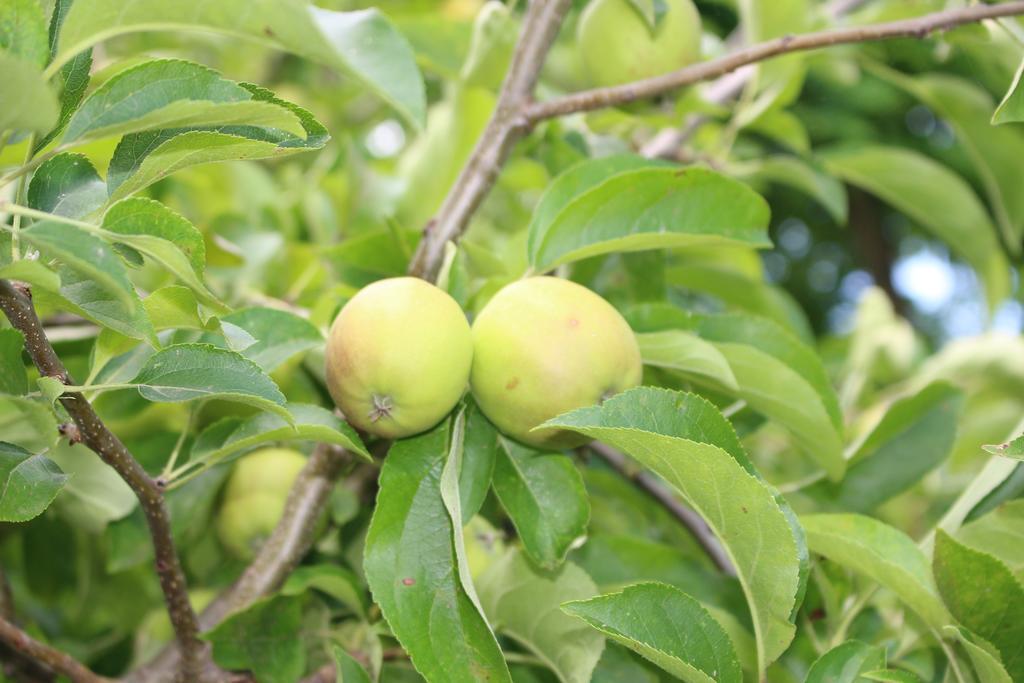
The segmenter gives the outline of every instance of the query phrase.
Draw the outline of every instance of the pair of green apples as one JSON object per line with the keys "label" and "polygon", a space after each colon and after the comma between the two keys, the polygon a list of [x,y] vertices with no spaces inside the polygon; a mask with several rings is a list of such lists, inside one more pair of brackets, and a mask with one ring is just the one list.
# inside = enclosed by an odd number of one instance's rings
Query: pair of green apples
{"label": "pair of green apples", "polygon": [[349,422],[366,432],[390,439],[406,437],[432,428],[454,408],[468,386],[483,413],[507,436],[539,448],[565,448],[581,443],[577,435],[555,429],[535,429],[547,420],[574,409],[599,403],[609,396],[639,384],[643,367],[636,339],[626,320],[605,300],[580,284],[554,277],[532,277],[513,282],[497,292],[479,314],[471,328],[462,309],[446,292],[418,278],[403,277],[378,281],[364,288],[344,306],[331,327],[326,350],[327,385],[332,397]]}

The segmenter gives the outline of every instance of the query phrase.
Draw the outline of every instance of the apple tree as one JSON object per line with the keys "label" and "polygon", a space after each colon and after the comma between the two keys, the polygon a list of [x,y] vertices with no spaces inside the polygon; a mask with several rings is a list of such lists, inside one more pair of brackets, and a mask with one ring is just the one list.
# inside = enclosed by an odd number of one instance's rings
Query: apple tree
{"label": "apple tree", "polygon": [[0,0],[0,616],[0,681],[493,683],[826,682],[1010,683],[1024,680],[1024,307],[1020,282],[1024,253],[1024,2],[944,0],[292,0]]}

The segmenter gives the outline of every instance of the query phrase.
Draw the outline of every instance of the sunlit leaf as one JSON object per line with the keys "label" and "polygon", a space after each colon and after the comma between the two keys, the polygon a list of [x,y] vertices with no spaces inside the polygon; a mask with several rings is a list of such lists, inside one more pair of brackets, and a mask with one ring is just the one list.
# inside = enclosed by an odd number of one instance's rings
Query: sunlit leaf
{"label": "sunlit leaf", "polygon": [[1024,586],[1013,575],[1007,566],[992,555],[967,547],[941,530],[937,533],[933,561],[936,580],[944,602],[958,622],[994,646],[998,651],[1003,665],[1011,680],[1020,680],[1024,675],[1024,621],[1008,616],[1024,614]]}
{"label": "sunlit leaf", "polygon": [[816,660],[807,674],[806,683],[857,683],[863,673],[884,668],[886,661],[885,649],[855,640],[851,640],[834,647]]}
{"label": "sunlit leaf", "polygon": [[291,417],[285,406],[285,399],[276,385],[256,364],[235,352],[203,344],[179,344],[169,346],[150,357],[134,380],[142,396],[152,401],[165,402],[177,402],[201,399],[218,398],[250,404],[262,409],[276,412],[290,421]]}
{"label": "sunlit leaf", "polygon": [[602,633],[651,661],[680,679],[692,683],[737,683],[742,680],[740,666],[728,635],[700,603],[676,588],[660,583],[644,583],[626,587],[620,592],[563,605],[564,611],[582,619]]}
{"label": "sunlit leaf", "polygon": [[4,103],[0,110],[0,130],[15,129],[44,133],[54,126],[58,120],[59,106],[56,97],[44,79],[38,67],[29,61],[17,57],[0,49],[0,100]]}
{"label": "sunlit leaf", "polygon": [[[366,541],[364,570],[374,598],[391,628],[410,655],[414,666],[427,680],[467,679],[482,675],[496,681],[511,681],[505,663],[491,629],[478,609],[471,585],[463,582],[464,569],[456,556],[456,533],[461,539],[461,529],[456,529],[441,493],[442,473],[454,447],[448,435],[451,424],[447,421],[423,435],[394,443],[381,471],[377,501]],[[459,496],[455,485],[448,495]]]}
{"label": "sunlit leaf", "polygon": [[62,153],[46,161],[36,169],[29,185],[27,198],[30,207],[58,215],[73,218],[81,218],[97,210],[107,199],[106,186],[88,159],[82,155],[70,153]]}
{"label": "sunlit leaf", "polygon": [[791,616],[801,597],[806,574],[806,549],[801,550],[795,528],[771,488],[757,477],[731,426],[712,405],[695,395],[650,388],[640,388],[624,392],[597,406],[570,412],[544,424],[571,429],[621,449],[658,474],[700,514],[723,543],[735,566],[749,603],[758,643],[759,669],[776,659],[788,646],[796,630]]}
{"label": "sunlit leaf", "polygon": [[701,168],[665,168],[657,167],[620,173],[576,196],[547,224],[535,223],[532,228],[530,262],[535,271],[544,272],[560,264],[602,254],[688,246],[737,244],[758,247],[770,246],[766,231],[769,214],[766,202],[742,183]]}
{"label": "sunlit leaf", "polygon": [[287,109],[265,101],[254,100],[251,92],[204,66],[182,60],[154,60],[139,64],[118,73],[90,94],[70,119],[64,133],[63,142],[67,144],[91,138],[111,137],[150,129],[221,125],[247,125],[272,127],[300,136],[305,134],[298,118]]}
{"label": "sunlit leaf", "polygon": [[563,562],[572,543],[585,534],[590,512],[589,503],[582,479],[572,460],[563,454],[539,452],[502,437],[496,456],[493,479],[493,489],[517,530],[526,552],[534,563],[546,569],[553,569]]}
{"label": "sunlit leaf", "polygon": [[939,628],[950,623],[950,617],[939,596],[928,560],[914,542],[902,532],[876,519],[854,514],[814,514],[801,516],[811,550],[843,566],[863,574],[892,590],[931,627]]}
{"label": "sunlit leaf", "polygon": [[0,442],[0,522],[22,522],[27,521],[41,514],[50,504],[67,481],[67,477],[53,461],[42,455],[35,455],[10,443]]}
{"label": "sunlit leaf", "polygon": [[592,581],[577,565],[567,561],[556,571],[546,572],[531,565],[524,554],[516,550],[509,550],[503,557],[489,567],[477,582],[482,605],[490,621],[498,632],[508,636],[541,658],[552,670],[560,683],[587,683],[603,649],[605,639],[599,633],[577,619],[562,612],[560,606],[565,602],[593,597],[598,592]]}

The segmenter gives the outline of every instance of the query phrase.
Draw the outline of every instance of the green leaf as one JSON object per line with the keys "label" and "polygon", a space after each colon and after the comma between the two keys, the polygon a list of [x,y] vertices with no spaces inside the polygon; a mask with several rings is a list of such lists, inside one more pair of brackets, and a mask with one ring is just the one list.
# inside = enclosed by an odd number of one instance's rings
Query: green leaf
{"label": "green leaf", "polygon": [[[238,327],[253,337],[256,341],[242,350],[242,354],[256,363],[267,372],[272,372],[294,356],[324,344],[323,336],[317,328],[307,320],[289,312],[270,308],[254,307],[241,309],[221,317],[221,321]],[[211,334],[203,339],[212,343],[218,343]]]}
{"label": "green leaf", "polygon": [[701,604],[677,588],[661,583],[644,583],[626,587],[620,592],[563,604],[563,610],[582,619],[601,632],[661,667],[674,676],[689,683],[726,683],[743,681],[740,665],[728,635]]}
{"label": "green leaf", "polygon": [[[738,121],[742,124],[756,119],[766,111],[776,111],[792,101],[799,95],[806,70],[806,56],[801,54],[790,54],[756,65],[756,75],[751,83],[752,91],[748,97],[749,103],[739,109]],[[785,35],[812,30],[816,14],[810,0],[776,0],[767,4],[753,0],[741,0],[737,3],[745,41],[750,44]]]}
{"label": "green leaf", "polygon": [[28,205],[33,208],[62,216],[73,218],[82,218],[100,208],[107,199],[106,185],[86,156],[70,153],[62,153],[48,160],[38,167],[34,173],[28,189]]}
{"label": "green leaf", "polygon": [[315,589],[331,596],[350,608],[356,615],[365,618],[367,606],[363,597],[364,590],[360,586],[360,582],[354,573],[345,568],[330,564],[302,565],[289,575],[281,591],[281,595],[300,595],[310,589]]}
{"label": "green leaf", "polygon": [[35,260],[22,259],[0,267],[0,278],[15,280],[27,283],[33,287],[56,292],[60,287],[60,279],[58,275],[44,265]]}
{"label": "green leaf", "polygon": [[646,168],[617,174],[573,199],[558,214],[548,226],[536,225],[529,260],[535,271],[542,272],[561,264],[601,254],[702,245],[741,245],[757,247],[770,247],[766,231],[769,215],[767,204],[761,197],[741,183],[705,169],[691,168]]}
{"label": "green leaf", "polygon": [[821,360],[812,347],[805,344],[779,325],[770,320],[754,316],[725,314],[701,316],[697,318],[696,332],[704,339],[719,343],[742,344],[753,347],[779,361],[798,374],[815,392],[837,432],[842,430],[843,420],[837,397]]}
{"label": "green leaf", "polygon": [[510,681],[505,661],[490,629],[476,605],[471,584],[464,583],[463,568],[456,555],[456,534],[461,538],[461,528],[455,528],[441,492],[442,471],[455,445],[449,437],[450,421],[446,421],[428,433],[394,443],[381,470],[377,501],[366,540],[364,569],[373,597],[398,640],[410,655],[414,666],[429,681],[472,681],[486,676],[495,681]]}
{"label": "green leaf", "polygon": [[1024,621],[1018,618],[1024,611],[1024,587],[1003,562],[988,554],[965,546],[940,529],[936,536],[933,563],[936,581],[943,599],[953,616],[964,626],[993,645],[998,651],[1006,671],[1012,680],[1024,680]]}
{"label": "green leaf", "polygon": [[459,492],[462,514],[461,524],[465,526],[473,516],[477,514],[483,505],[491,486],[499,444],[499,433],[482,412],[470,396],[467,400],[465,422],[464,451],[459,474]]}
{"label": "green leaf", "polygon": [[[1009,459],[991,457],[978,474],[967,485],[935,526],[951,534],[956,532],[965,521],[979,517],[1006,500],[1018,497],[1021,483],[1024,478],[1024,465]],[[925,544],[930,546],[930,540]]]}
{"label": "green leaf", "polygon": [[940,598],[926,557],[914,542],[902,532],[876,519],[856,514],[814,514],[800,517],[812,552],[823,555],[831,561],[865,575],[894,592],[930,626],[937,629],[950,623],[950,617]]}
{"label": "green leaf", "polygon": [[663,679],[658,669],[613,641],[606,641],[604,650],[591,679],[592,683],[658,683]]}
{"label": "green leaf", "polygon": [[737,394],[755,409],[780,423],[791,432],[802,449],[817,461],[834,481],[841,478],[845,469],[842,434],[843,424],[836,396],[820,360],[812,349],[771,321],[750,316],[726,314],[699,318],[695,329],[701,338],[712,342],[727,361],[739,387]]}
{"label": "green leaf", "polygon": [[710,569],[692,550],[673,544],[661,543],[630,535],[615,535],[593,532],[582,547],[572,553],[571,559],[589,574],[602,590],[615,590],[636,582],[655,582],[673,585],[704,604],[723,609],[745,619],[748,612],[746,602],[739,583],[736,579]]}
{"label": "green leaf", "polygon": [[785,290],[762,281],[760,274],[756,276],[726,267],[717,267],[713,265],[703,265],[699,257],[666,269],[667,283],[696,292],[707,293],[720,300],[728,310],[748,312],[769,319],[781,325],[806,344],[814,343],[815,338],[806,316],[792,297]]}
{"label": "green leaf", "polygon": [[582,477],[570,458],[561,454],[540,452],[500,437],[492,484],[495,493],[515,526],[526,553],[534,563],[545,569],[553,569],[563,562],[570,548],[575,541],[585,535],[590,513],[590,507]]}
{"label": "green leaf", "polygon": [[886,664],[886,656],[884,648],[855,640],[851,640],[834,647],[815,661],[808,673],[805,683],[858,683],[863,673],[884,668]]}
{"label": "green leaf", "polygon": [[57,425],[54,415],[45,402],[18,396],[0,396],[0,432],[5,442],[9,442],[33,452],[40,452],[53,446],[58,437]]}
{"label": "green leaf", "polygon": [[64,394],[66,386],[63,381],[54,377],[41,376],[36,380],[36,384],[43,397],[49,405],[54,404],[60,396]]}
{"label": "green leaf", "polygon": [[337,669],[336,683],[371,683],[370,677],[358,662],[342,648],[335,646],[332,651]]}
{"label": "green leaf", "polygon": [[137,236],[151,236],[170,243],[170,247],[177,248],[184,256],[188,266],[183,266],[179,258],[160,260],[164,265],[186,282],[189,277],[200,276],[205,268],[205,246],[202,234],[186,219],[163,204],[147,198],[137,197],[116,202],[104,214],[102,228],[121,237],[114,237],[150,256],[146,249],[151,242],[132,240]]}
{"label": "green leaf", "polygon": [[62,515],[69,519],[74,519],[77,527],[98,534],[111,522],[126,517],[138,504],[138,499],[128,485],[113,468],[106,464],[92,451],[82,444],[69,445],[64,442],[51,449],[47,456],[69,477],[56,504]]}
{"label": "green leaf", "polygon": [[178,402],[199,399],[216,398],[250,404],[263,410],[268,410],[291,420],[285,404],[285,399],[275,383],[254,363],[235,352],[205,344],[175,344],[167,347],[150,357],[133,381],[142,396],[148,400],[159,402]]}
{"label": "green leaf", "polygon": [[264,413],[255,415],[242,421],[228,433],[222,433],[219,422],[212,425],[198,437],[192,449],[190,460],[214,463],[236,453],[247,450],[264,443],[280,441],[312,441],[335,444],[368,460],[372,459],[354,429],[330,411],[316,405],[289,403],[284,406],[291,415],[292,424],[276,414]]}
{"label": "green leaf", "polygon": [[868,65],[872,72],[902,88],[925,103],[952,127],[958,142],[972,164],[1006,242],[1013,253],[1020,253],[1020,237],[1024,232],[1024,193],[1020,193],[1015,178],[1018,161],[1024,154],[1024,139],[1013,126],[991,126],[991,119],[994,103],[988,92],[977,83],[951,75],[938,73],[910,76],[891,70],[884,66],[872,63]]}
{"label": "green leaf", "polygon": [[213,4],[197,0],[188,0],[170,5],[157,0],[136,0],[128,5],[118,0],[77,0],[64,21],[54,65],[61,65],[77,53],[108,38],[130,32],[160,30],[178,31],[185,29],[219,32],[254,40],[310,58],[346,72],[375,92],[415,125],[423,125],[426,107],[423,81],[408,43],[378,10],[335,12],[312,7],[302,0],[226,0]]}
{"label": "green leaf", "polygon": [[123,137],[115,150],[108,169],[107,183],[111,201],[123,198],[176,171],[194,165],[224,161],[279,157],[323,147],[330,137],[326,129],[306,110],[278,98],[270,91],[252,84],[240,83],[241,87],[249,91],[256,101],[268,102],[291,111],[300,121],[305,132],[304,138],[276,128],[245,125],[226,125],[214,127],[178,128],[133,133]]}
{"label": "green leaf", "polygon": [[219,665],[228,669],[250,670],[259,681],[267,683],[295,683],[305,672],[306,653],[302,640],[296,637],[302,625],[301,599],[292,597],[277,596],[259,601],[243,611],[230,615],[214,629],[203,635],[212,645],[213,658]]}
{"label": "green leaf", "polygon": [[840,483],[820,482],[808,488],[804,493],[830,509],[867,513],[892,497],[907,490],[948,458],[953,446],[964,398],[960,390],[943,382],[934,382],[915,394],[896,401],[889,406],[882,418],[851,458],[846,475]]}
{"label": "green leaf", "polygon": [[145,130],[220,125],[246,125],[276,128],[302,137],[305,133],[298,117],[287,109],[269,102],[254,100],[250,91],[205,66],[183,60],[164,59],[144,62],[119,72],[90,94],[70,119],[64,134],[64,145],[90,139],[118,136]]}
{"label": "green leaf", "polygon": [[940,238],[973,267],[985,283],[987,296],[991,305],[1001,302],[1010,292],[1010,278],[1007,264],[999,247],[997,233],[984,206],[966,181],[944,166],[919,153],[903,148],[878,146],[870,147],[859,146],[854,150],[834,151],[824,156],[828,168],[843,179],[879,197]]}
{"label": "green leaf", "polygon": [[203,301],[218,309],[223,307],[218,298],[208,290],[202,278],[205,261],[205,245],[201,233],[186,219],[159,202],[146,198],[136,197],[122,200],[112,205],[104,215],[102,226],[107,238],[119,244],[127,245],[161,265],[200,296]]}
{"label": "green leaf", "polygon": [[988,452],[997,455],[1018,460],[1024,460],[1024,434],[1007,443],[996,445],[984,445],[983,448]]}
{"label": "green leaf", "polygon": [[[128,303],[124,303],[114,292],[102,286],[88,275],[68,267],[58,267],[58,273],[60,284],[59,292],[55,293],[45,292],[37,293],[36,297],[41,303],[75,313],[126,336],[136,339],[145,339],[156,344],[153,328],[142,305],[134,289],[130,292],[131,297]],[[97,239],[97,243],[106,245]]]}
{"label": "green leaf", "polygon": [[764,157],[755,161],[731,167],[732,172],[744,181],[753,183],[768,182],[789,186],[816,200],[829,214],[837,225],[845,225],[847,221],[847,193],[842,183],[833,176],[824,172],[795,156],[777,155]]}
{"label": "green leaf", "polygon": [[48,54],[48,44],[46,19],[41,6],[36,0],[5,0],[0,6],[0,50],[40,68],[46,65]]}
{"label": "green leaf", "polygon": [[1018,579],[1024,582],[1024,498],[1005,502],[989,512],[963,526],[956,535],[957,540],[975,549],[991,554],[1006,563]]}
{"label": "green leaf", "polygon": [[34,518],[45,510],[63,487],[68,478],[54,462],[42,455],[35,455],[13,444],[0,441],[0,522],[23,522]]}
{"label": "green leaf", "polygon": [[1020,85],[1022,74],[1024,70],[1024,61],[1022,61],[1006,94],[993,113],[991,121],[993,125],[1024,121],[1024,93]]}
{"label": "green leaf", "polygon": [[210,324],[216,324],[200,310],[200,306],[192,290],[180,285],[168,285],[152,291],[142,302],[154,327],[158,331],[170,329],[184,329],[207,330]]}
{"label": "green leaf", "polygon": [[757,477],[731,425],[710,403],[695,395],[645,387],[626,391],[597,406],[571,412],[547,422],[544,426],[572,429],[624,451],[663,478],[677,492],[706,520],[732,559],[748,601],[757,638],[759,669],[763,669],[786,649],[796,632],[791,615],[801,600],[805,576],[806,550],[801,550],[799,527],[792,524],[774,491]]}
{"label": "green leaf", "polygon": [[12,329],[0,329],[0,393],[20,395],[27,393],[28,389],[28,381],[24,362],[22,358],[22,353],[24,349],[24,337],[19,331]]}
{"label": "green leaf", "polygon": [[[376,9],[347,12],[337,12],[312,6],[313,19],[331,48],[313,57],[336,66],[356,77],[390,104],[417,128],[423,128],[426,118],[426,101],[425,88],[410,45],[398,30]],[[298,35],[300,42],[305,38]],[[309,45],[301,42],[296,45]]]}
{"label": "green leaf", "polygon": [[573,201],[613,176],[626,172],[647,168],[668,167],[667,163],[635,155],[623,154],[584,160],[570,167],[555,178],[547,187],[534,209],[528,231],[528,254],[534,254],[539,246],[536,242],[547,233],[562,211]]}
{"label": "green leaf", "polygon": [[[32,150],[36,153],[45,148],[58,136],[80,103],[89,84],[92,64],[92,49],[87,49],[72,57],[60,70],[54,78],[61,84],[59,121],[47,134],[39,139]],[[61,27],[73,0],[55,0],[50,20],[48,40],[49,46],[49,55],[51,59],[55,56]]]}
{"label": "green leaf", "polygon": [[44,133],[52,128],[58,120],[59,106],[56,97],[44,79],[38,67],[29,61],[20,58],[0,50],[0,99],[4,104],[0,109],[0,130],[27,130],[39,133]]}
{"label": "green leaf", "polygon": [[695,334],[682,330],[665,330],[657,332],[640,333],[636,335],[644,364],[669,370],[699,382],[711,380],[714,385],[723,387],[733,392],[737,392],[739,388],[727,360],[713,345],[703,340]]}
{"label": "green leaf", "polygon": [[1014,683],[1003,666],[998,653],[992,645],[983,641],[965,628],[957,626],[948,626],[944,629],[944,633],[953,635],[961,644],[968,655],[978,677],[979,683]]}
{"label": "green leaf", "polygon": [[[183,168],[195,165],[225,161],[269,158],[277,154],[278,146],[273,142],[252,139],[242,136],[209,131],[189,131],[184,133],[164,132],[130,135],[122,139],[111,162],[107,181],[111,201],[126,197]],[[140,151],[146,155],[140,158],[136,156]]]}
{"label": "green leaf", "polygon": [[489,619],[497,631],[513,639],[540,658],[555,674],[560,683],[587,683],[601,655],[605,640],[599,633],[561,611],[560,605],[568,601],[593,597],[598,591],[592,580],[572,562],[565,562],[556,572],[545,572],[532,566],[520,551],[512,549],[487,569],[478,581],[481,602]]}
{"label": "green leaf", "polygon": [[20,232],[21,238],[35,247],[45,256],[55,258],[95,283],[98,288],[111,295],[129,309],[134,309],[138,301],[135,291],[122,261],[106,243],[81,228],[53,221],[39,221]]}

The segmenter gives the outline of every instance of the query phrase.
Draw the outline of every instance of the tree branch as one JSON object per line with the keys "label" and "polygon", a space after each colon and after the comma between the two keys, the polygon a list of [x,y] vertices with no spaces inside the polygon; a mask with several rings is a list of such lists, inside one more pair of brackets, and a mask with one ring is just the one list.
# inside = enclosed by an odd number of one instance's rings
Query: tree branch
{"label": "tree branch", "polygon": [[43,664],[48,668],[59,674],[64,675],[74,683],[113,683],[110,679],[95,674],[71,656],[57,649],[33,639],[26,633],[4,617],[0,617],[0,641],[14,651]]}
{"label": "tree branch", "polygon": [[557,35],[572,0],[532,0],[522,23],[517,44],[493,114],[471,155],[442,204],[437,215],[426,228],[409,267],[409,274],[433,281],[441,265],[445,244],[458,238],[466,229],[470,219],[495,183],[502,167],[515,144],[529,129],[530,123],[523,115],[532,100],[533,92],[547,54]]}
{"label": "tree branch", "polygon": [[594,441],[587,447],[600,457],[622,476],[633,483],[659,503],[688,530],[719,570],[730,576],[736,576],[736,571],[731,561],[719,542],[702,518],[693,510],[679,501],[657,477],[633,464],[624,454],[605,444]]}
{"label": "tree branch", "polygon": [[[319,443],[291,488],[282,516],[274,530],[240,578],[204,610],[199,620],[201,629],[208,630],[214,627],[230,614],[243,609],[277,590],[308,550],[315,539],[315,531],[335,484],[355,458],[342,448]],[[141,683],[152,683],[166,680],[179,662],[181,653],[178,644],[171,644],[151,663],[131,674],[126,680]]]}
{"label": "tree branch", "polygon": [[[188,598],[186,582],[172,536],[170,522],[161,487],[148,474],[123,444],[105,425],[86,398],[80,392],[65,393],[59,399],[77,427],[81,440],[107,464],[113,468],[135,493],[146,518],[155,551],[155,565],[172,625],[185,654],[182,662],[181,675],[187,681],[199,681],[208,657],[207,647],[198,638],[198,620]],[[26,348],[41,376],[55,378],[66,384],[72,383],[70,376],[55,352],[45,333],[31,300],[28,288],[17,287],[7,280],[0,280],[0,307],[12,325],[24,335]]]}
{"label": "tree branch", "polygon": [[923,38],[934,32],[988,19],[1024,14],[1024,0],[993,5],[980,5],[928,14],[916,18],[873,25],[835,29],[799,35],[789,35],[754,45],[713,60],[697,63],[671,73],[618,86],[588,90],[545,102],[532,104],[522,113],[529,126],[551,118],[625,104],[663,94],[669,91],[725,75],[747,65],[763,61],[780,55],[838,45],[901,38]]}

